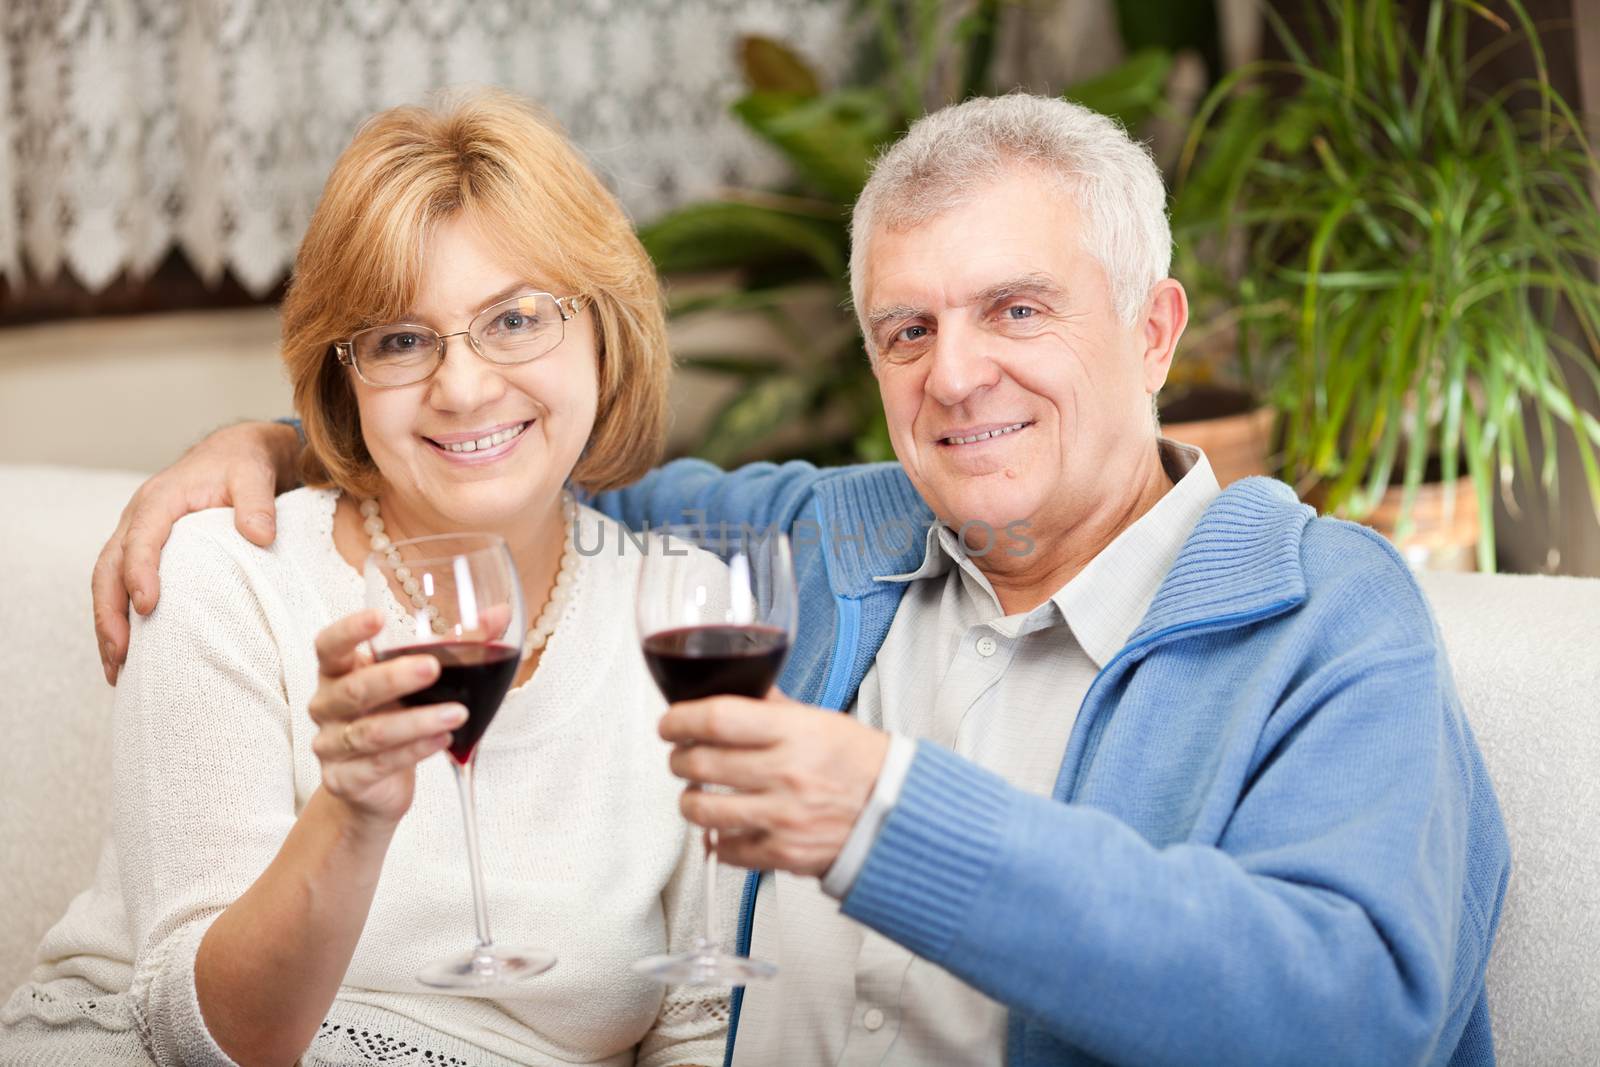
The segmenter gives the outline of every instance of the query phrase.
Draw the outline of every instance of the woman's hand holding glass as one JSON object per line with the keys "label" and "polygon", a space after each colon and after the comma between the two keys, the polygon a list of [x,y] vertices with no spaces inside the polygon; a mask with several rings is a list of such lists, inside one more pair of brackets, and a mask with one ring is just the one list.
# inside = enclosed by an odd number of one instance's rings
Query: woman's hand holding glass
{"label": "woman's hand holding glass", "polygon": [[424,688],[439,677],[439,662],[430,655],[406,656],[376,664],[363,644],[382,630],[382,617],[374,610],[365,610],[336,621],[318,634],[319,684],[308,711],[319,728],[312,747],[321,764],[323,788],[346,805],[355,816],[381,824],[395,824],[411,806],[417,763],[450,745],[451,730],[465,722],[467,709],[456,703],[409,708],[399,705],[398,698]]}

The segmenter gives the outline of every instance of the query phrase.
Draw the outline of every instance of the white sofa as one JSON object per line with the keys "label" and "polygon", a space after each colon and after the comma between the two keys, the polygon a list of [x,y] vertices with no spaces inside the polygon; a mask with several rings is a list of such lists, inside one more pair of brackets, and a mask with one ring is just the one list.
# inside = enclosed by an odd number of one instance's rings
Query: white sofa
{"label": "white sofa", "polygon": [[[1429,574],[1422,582],[1440,620],[1461,692],[1506,813],[1515,867],[1488,977],[1499,1061],[1512,1067],[1600,1063],[1600,580]],[[141,476],[76,468],[0,467],[0,732],[0,782],[4,803],[0,810],[0,998],[23,979],[37,940],[89,877],[108,817],[111,690],[103,682],[92,640],[88,590],[91,562]]]}

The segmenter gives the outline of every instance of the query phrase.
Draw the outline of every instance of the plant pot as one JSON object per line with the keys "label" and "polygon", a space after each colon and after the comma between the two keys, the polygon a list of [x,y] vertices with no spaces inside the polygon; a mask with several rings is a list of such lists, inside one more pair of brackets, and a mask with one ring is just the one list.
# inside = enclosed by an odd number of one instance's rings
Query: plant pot
{"label": "plant pot", "polygon": [[1186,404],[1174,411],[1178,419],[1163,419],[1161,432],[1164,437],[1200,448],[1208,458],[1219,484],[1225,487],[1232,482],[1248,476],[1269,474],[1269,457],[1275,412],[1269,407],[1258,407],[1238,413],[1198,419],[1184,417]]}
{"label": "plant pot", "polygon": [[1391,486],[1371,514],[1362,520],[1391,541],[1413,569],[1441,571],[1476,571],[1476,553],[1480,532],[1477,497],[1471,477],[1456,479],[1453,514],[1446,511],[1446,483],[1425,481],[1419,488],[1411,515],[1412,528],[1404,539],[1397,539],[1395,533],[1404,491],[1401,486]]}

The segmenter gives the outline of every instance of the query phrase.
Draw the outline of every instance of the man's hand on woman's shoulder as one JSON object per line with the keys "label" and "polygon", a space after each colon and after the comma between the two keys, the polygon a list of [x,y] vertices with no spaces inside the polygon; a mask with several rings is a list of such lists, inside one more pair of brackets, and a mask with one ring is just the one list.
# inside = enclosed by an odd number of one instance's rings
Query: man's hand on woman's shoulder
{"label": "man's hand on woman's shoulder", "polygon": [[92,576],[93,614],[97,643],[107,680],[113,686],[127,655],[129,636],[128,603],[144,615],[153,610],[160,596],[158,562],[174,522],[186,514],[212,507],[233,506],[237,531],[252,542],[265,548],[275,537],[275,492],[292,485],[299,442],[293,427],[269,422],[246,422],[215,431],[184,454],[175,464],[151,477],[135,493],[95,564]]}

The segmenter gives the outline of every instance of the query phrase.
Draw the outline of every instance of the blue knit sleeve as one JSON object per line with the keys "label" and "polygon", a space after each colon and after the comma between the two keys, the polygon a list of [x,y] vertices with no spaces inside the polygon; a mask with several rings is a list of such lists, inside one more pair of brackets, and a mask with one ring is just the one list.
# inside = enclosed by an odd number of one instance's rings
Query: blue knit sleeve
{"label": "blue knit sleeve", "polygon": [[761,528],[776,524],[787,530],[794,523],[816,482],[827,474],[807,462],[793,461],[782,464],[753,463],[729,472],[700,459],[680,459],[657,468],[629,487],[599,494],[591,502],[595,508],[633,529],[679,522],[745,524]]}
{"label": "blue knit sleeve", "polygon": [[[1077,1062],[1074,1053],[1110,1062],[1152,1065],[1208,1063],[1447,1064],[1482,1001],[1482,976],[1505,884],[1508,851],[1492,793],[1456,700],[1441,648],[1392,648],[1379,655],[1334,659],[1275,709],[1283,719],[1264,729],[1253,770],[1213,814],[1214,831],[1158,847],[1108,811],[1030,794],[938,746],[922,742],[902,791],[844,905],[844,911],[1008,1006],[1027,1033],[1025,1062]],[[1164,720],[1180,728],[1183,700],[1173,699]],[[1195,768],[1196,779],[1217,777],[1216,768]],[[1140,745],[1175,744],[1152,735]]]}

